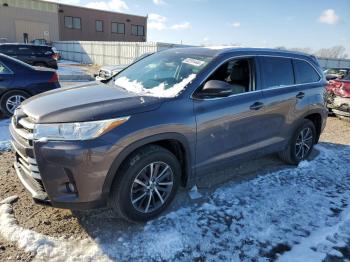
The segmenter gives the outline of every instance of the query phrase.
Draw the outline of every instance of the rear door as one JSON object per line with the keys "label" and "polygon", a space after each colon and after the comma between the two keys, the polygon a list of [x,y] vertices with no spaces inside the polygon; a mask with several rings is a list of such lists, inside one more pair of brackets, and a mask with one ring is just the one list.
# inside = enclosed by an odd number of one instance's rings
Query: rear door
{"label": "rear door", "polygon": [[258,59],[261,70],[261,74],[263,94],[263,99],[265,115],[265,120],[271,127],[268,135],[275,144],[275,150],[278,150],[285,146],[288,138],[293,129],[294,120],[298,118],[302,111],[302,104],[299,103],[304,99],[305,93],[304,87],[301,85],[296,85],[293,67],[293,62],[291,58],[285,57],[261,56]]}
{"label": "rear door", "polygon": [[14,78],[14,74],[9,67],[6,66],[3,62],[4,61],[0,61],[0,95],[6,91],[10,88],[13,82]]}

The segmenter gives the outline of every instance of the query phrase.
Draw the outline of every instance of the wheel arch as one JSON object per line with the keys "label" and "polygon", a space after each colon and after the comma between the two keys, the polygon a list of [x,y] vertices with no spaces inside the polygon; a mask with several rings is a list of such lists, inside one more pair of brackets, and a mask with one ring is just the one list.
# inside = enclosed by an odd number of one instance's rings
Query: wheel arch
{"label": "wheel arch", "polygon": [[193,176],[192,171],[192,160],[191,151],[189,143],[186,138],[182,135],[177,133],[164,133],[146,137],[131,144],[124,148],[120,154],[116,157],[111,166],[108,172],[104,183],[102,192],[105,197],[109,195],[112,185],[118,174],[118,171],[124,161],[133,153],[143,147],[150,145],[157,145],[165,148],[171,152],[176,156],[180,163],[182,171],[181,182],[182,186],[188,186]]}

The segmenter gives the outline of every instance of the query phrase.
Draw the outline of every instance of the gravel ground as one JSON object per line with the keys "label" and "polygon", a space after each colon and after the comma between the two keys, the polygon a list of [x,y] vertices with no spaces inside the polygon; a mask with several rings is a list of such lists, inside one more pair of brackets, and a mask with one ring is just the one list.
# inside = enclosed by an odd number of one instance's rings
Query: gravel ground
{"label": "gravel ground", "polygon": [[[13,195],[18,195],[19,199],[13,206],[15,217],[21,227],[47,235],[57,237],[68,238],[74,235],[75,239],[84,239],[90,236],[94,237],[98,232],[100,228],[107,224],[109,225],[113,224],[118,225],[118,228],[123,228],[127,231],[132,227],[137,227],[113,218],[108,210],[105,209],[87,212],[72,212],[68,210],[55,209],[48,207],[44,207],[34,204],[28,194],[19,182],[12,167],[12,163],[14,159],[12,152],[4,152],[0,154],[0,200]],[[329,117],[326,129],[321,137],[321,141],[337,144],[345,144],[350,145],[350,122],[343,121],[333,117]],[[26,261],[31,261],[35,255],[30,253],[26,253],[18,249],[12,244],[5,241],[0,237],[0,261],[13,261],[17,260]],[[250,179],[255,176],[258,171],[263,168],[267,168],[272,170],[275,168],[279,168],[284,165],[273,156],[270,156],[266,158],[257,160],[249,164],[249,172],[242,172],[242,174],[249,173],[249,176],[236,177],[235,180]],[[254,170],[251,169],[254,165]]]}

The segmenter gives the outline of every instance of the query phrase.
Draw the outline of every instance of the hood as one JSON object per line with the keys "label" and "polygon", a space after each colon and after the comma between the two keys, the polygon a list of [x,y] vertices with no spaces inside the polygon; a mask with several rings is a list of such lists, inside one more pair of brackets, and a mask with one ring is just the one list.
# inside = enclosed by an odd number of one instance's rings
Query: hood
{"label": "hood", "polygon": [[138,95],[127,91],[118,87],[95,82],[83,85],[76,87],[62,88],[43,93],[25,100],[20,107],[23,112],[30,117],[37,123],[53,123],[76,122],[90,121],[114,118],[120,117],[157,109],[165,99],[156,97]]}
{"label": "hood", "polygon": [[110,66],[104,66],[100,68],[100,70],[111,71],[111,72],[116,70],[120,70],[119,71],[127,67],[129,65],[112,65]]}

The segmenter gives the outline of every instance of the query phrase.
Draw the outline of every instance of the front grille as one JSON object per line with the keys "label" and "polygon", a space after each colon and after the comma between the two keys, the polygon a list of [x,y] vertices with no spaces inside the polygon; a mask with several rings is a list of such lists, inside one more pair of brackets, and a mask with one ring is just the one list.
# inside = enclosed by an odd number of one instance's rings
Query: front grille
{"label": "front grille", "polygon": [[15,167],[18,175],[23,185],[29,190],[33,197],[43,200],[47,199],[47,195],[45,189],[43,185],[42,180],[36,159],[34,154],[33,147],[33,138],[34,123],[30,119],[30,118],[24,115],[16,115],[12,119],[12,129],[14,133],[14,141],[12,143],[13,148],[16,154],[16,158]]}

